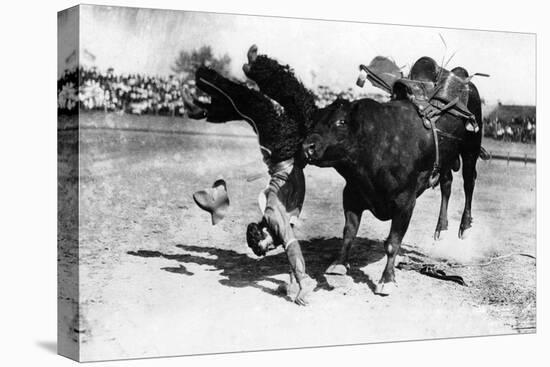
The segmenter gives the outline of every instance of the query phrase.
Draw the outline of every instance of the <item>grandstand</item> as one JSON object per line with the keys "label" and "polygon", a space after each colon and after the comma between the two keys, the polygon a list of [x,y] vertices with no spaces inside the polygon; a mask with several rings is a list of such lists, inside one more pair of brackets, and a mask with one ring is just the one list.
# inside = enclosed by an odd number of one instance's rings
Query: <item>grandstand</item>
{"label": "grandstand", "polygon": [[[166,76],[152,76],[136,74],[117,74],[111,67],[105,72],[100,72],[94,67],[81,67],[77,69],[65,70],[58,81],[57,89],[58,97],[58,109],[60,113],[76,113],[80,104],[80,110],[113,112],[137,114],[147,114],[167,116],[184,116],[185,109],[181,96],[181,90],[184,83],[193,95],[197,92],[193,80],[185,81],[174,75]],[[504,105],[500,103],[493,108],[486,108],[487,113],[484,118],[484,136],[499,140],[529,143],[536,143],[536,106]],[[345,90],[335,89],[325,85],[318,85],[314,90],[317,105],[322,108],[331,103],[337,98],[342,98],[350,100],[367,97],[383,102],[388,100],[388,96],[377,94],[366,94],[359,89],[350,87]],[[247,80],[246,84],[250,86],[251,81]]]}

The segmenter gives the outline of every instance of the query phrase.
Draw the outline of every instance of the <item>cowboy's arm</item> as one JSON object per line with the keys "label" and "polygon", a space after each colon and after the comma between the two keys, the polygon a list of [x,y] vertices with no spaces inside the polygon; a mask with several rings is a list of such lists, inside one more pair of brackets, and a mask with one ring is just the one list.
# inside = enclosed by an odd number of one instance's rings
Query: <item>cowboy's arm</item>
{"label": "cowboy's arm", "polygon": [[295,302],[301,305],[307,304],[306,297],[315,287],[317,283],[307,276],[305,262],[300,245],[295,236],[287,214],[277,203],[269,203],[264,213],[264,218],[270,231],[273,235],[276,242],[283,245],[292,271],[292,275],[296,280],[300,289],[296,297]]}

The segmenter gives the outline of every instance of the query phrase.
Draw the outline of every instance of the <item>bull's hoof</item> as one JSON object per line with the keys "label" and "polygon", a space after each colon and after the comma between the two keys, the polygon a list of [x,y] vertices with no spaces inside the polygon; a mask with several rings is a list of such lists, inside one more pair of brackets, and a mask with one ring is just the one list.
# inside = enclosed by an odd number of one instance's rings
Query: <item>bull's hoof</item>
{"label": "bull's hoof", "polygon": [[396,282],[389,282],[385,283],[381,282],[376,285],[375,293],[382,296],[389,296],[397,287],[397,286]]}
{"label": "bull's hoof", "polygon": [[436,229],[434,233],[434,240],[437,241],[442,240],[444,238],[447,231],[446,229]]}
{"label": "bull's hoof", "polygon": [[436,241],[440,239],[442,233],[445,234],[445,233],[448,229],[448,221],[445,219],[441,219],[441,217],[438,221],[434,234],[434,240]]}
{"label": "bull's hoof", "polygon": [[461,227],[460,226],[458,235],[459,239],[464,240],[468,238],[469,234],[471,231],[467,230],[472,227],[471,226],[467,228],[463,228]]}
{"label": "bull's hoof", "polygon": [[349,265],[345,265],[341,263],[333,263],[326,269],[325,274],[332,275],[346,275],[349,268]]}
{"label": "bull's hoof", "polygon": [[470,232],[468,231],[469,232],[466,231],[472,227],[473,219],[469,214],[465,212],[462,217],[459,229],[458,237],[461,239],[466,239],[466,234]]}

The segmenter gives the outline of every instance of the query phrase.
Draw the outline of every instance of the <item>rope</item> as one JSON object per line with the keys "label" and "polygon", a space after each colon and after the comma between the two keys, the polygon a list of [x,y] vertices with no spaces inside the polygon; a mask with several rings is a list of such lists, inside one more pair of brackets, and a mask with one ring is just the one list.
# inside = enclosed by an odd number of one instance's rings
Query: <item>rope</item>
{"label": "rope", "polygon": [[470,267],[477,266],[482,267],[487,266],[493,263],[493,261],[511,257],[514,256],[523,256],[535,259],[536,261],[536,257],[534,255],[527,253],[517,252],[513,252],[515,253],[511,253],[499,256],[491,257],[488,261],[481,263],[459,264],[458,263],[452,264],[447,264],[449,267],[454,268]]}
{"label": "rope", "polygon": [[[486,262],[461,264],[459,263],[448,263],[446,260],[438,263],[443,264],[451,268],[455,268],[472,267],[476,266],[481,267],[487,266],[491,264],[496,260],[500,260],[514,256],[523,256],[531,258],[536,260],[536,258],[533,254],[518,252],[514,252],[503,255],[492,257]],[[431,263],[427,264],[423,262],[416,261],[412,261],[408,261],[399,263],[404,267],[410,267],[414,268],[415,266],[419,268],[426,265],[433,266],[437,264]]]}
{"label": "rope", "polygon": [[459,275],[447,274],[441,268],[438,264],[444,264],[450,268],[479,267],[489,266],[493,261],[515,256],[523,256],[535,259],[537,258],[533,255],[528,253],[515,252],[504,255],[492,257],[487,261],[481,263],[459,264],[458,263],[450,264],[444,261],[437,264],[432,263],[428,264],[423,262],[413,261],[400,262],[396,267],[402,270],[410,270],[417,271],[422,274],[432,277],[444,280],[452,281],[465,286],[467,285],[463,278]]}
{"label": "rope", "polygon": [[258,142],[260,146],[260,149],[266,151],[270,155],[272,154],[271,150],[262,145],[261,144],[259,135],[259,131],[255,122],[252,118],[246,115],[239,110],[236,105],[232,98],[221,89],[215,85],[202,78],[198,78],[203,82],[216,90],[228,99],[234,109],[240,116],[251,124],[255,133],[256,133],[258,138]]}

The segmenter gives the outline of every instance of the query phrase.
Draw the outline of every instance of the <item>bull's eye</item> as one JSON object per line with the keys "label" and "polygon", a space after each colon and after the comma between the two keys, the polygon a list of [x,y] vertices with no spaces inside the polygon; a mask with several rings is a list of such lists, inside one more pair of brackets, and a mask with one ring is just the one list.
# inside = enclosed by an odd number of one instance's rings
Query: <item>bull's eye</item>
{"label": "bull's eye", "polygon": [[335,126],[338,127],[344,126],[346,124],[345,120],[341,119],[336,121],[335,122]]}

